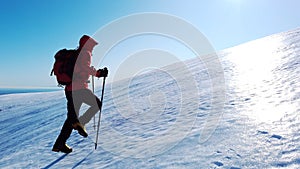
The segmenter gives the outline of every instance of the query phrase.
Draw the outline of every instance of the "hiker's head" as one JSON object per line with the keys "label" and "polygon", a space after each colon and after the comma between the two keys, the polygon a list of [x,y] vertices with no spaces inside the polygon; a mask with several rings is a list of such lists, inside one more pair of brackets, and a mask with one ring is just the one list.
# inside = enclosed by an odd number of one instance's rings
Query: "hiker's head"
{"label": "hiker's head", "polygon": [[87,35],[83,35],[80,39],[79,44],[79,48],[82,49],[92,50],[98,43],[96,40]]}

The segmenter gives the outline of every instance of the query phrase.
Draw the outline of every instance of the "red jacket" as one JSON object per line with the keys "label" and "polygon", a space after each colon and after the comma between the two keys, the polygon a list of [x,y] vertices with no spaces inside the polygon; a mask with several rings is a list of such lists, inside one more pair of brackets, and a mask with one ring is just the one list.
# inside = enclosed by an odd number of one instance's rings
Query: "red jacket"
{"label": "red jacket", "polygon": [[90,76],[91,75],[95,76],[97,72],[97,71],[95,68],[91,67],[91,60],[92,52],[84,49],[82,49],[77,59],[74,69],[73,77],[72,82],[71,84],[66,86],[65,89],[67,91],[71,91],[83,89],[87,89],[88,87],[88,80]]}

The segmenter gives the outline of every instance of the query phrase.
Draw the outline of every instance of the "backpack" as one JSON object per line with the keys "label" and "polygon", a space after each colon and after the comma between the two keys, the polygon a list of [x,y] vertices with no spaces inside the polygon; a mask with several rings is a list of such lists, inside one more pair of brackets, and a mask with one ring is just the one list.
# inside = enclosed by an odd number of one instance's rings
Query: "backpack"
{"label": "backpack", "polygon": [[54,57],[55,59],[54,65],[50,75],[51,76],[54,74],[58,83],[58,86],[62,86],[71,84],[73,75],[73,73],[76,61],[79,53],[78,50],[74,49],[71,50],[63,49],[57,52]]}

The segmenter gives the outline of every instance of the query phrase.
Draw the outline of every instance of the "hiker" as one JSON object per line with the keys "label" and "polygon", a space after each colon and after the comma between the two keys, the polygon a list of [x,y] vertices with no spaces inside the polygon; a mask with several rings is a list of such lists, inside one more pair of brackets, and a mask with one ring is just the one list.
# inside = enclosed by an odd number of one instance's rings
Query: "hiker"
{"label": "hiker", "polygon": [[[67,118],[64,123],[60,133],[56,140],[54,145],[52,151],[57,152],[61,152],[68,153],[72,152],[72,148],[71,148],[65,143],[70,136],[73,129],[77,130],[80,135],[87,137],[88,135],[84,126],[89,122],[100,109],[102,105],[100,100],[92,91],[88,89],[88,80],[90,75],[98,77],[107,77],[108,72],[107,68],[97,70],[91,66],[91,60],[93,48],[99,43],[92,38],[84,34],[80,39],[79,46],[77,50],[79,55],[78,55],[75,67],[74,66],[72,82],[65,86],[65,93],[67,101]],[[80,108],[83,103],[84,103],[90,106],[86,112],[80,117],[78,117]]]}

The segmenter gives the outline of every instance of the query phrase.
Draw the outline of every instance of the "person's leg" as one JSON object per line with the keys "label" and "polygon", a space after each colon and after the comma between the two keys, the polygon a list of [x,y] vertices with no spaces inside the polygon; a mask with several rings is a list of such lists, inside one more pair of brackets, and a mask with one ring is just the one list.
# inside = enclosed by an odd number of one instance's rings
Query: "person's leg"
{"label": "person's leg", "polygon": [[[83,98],[85,97],[82,96],[82,92],[81,90],[77,90],[72,92],[72,96],[73,106],[76,113],[75,112],[76,117],[72,118],[73,119],[72,123],[73,129],[77,130],[79,134],[83,136],[83,137],[87,137],[88,135],[86,131],[84,126],[82,125],[78,119],[80,108],[83,102]],[[72,115],[74,115],[73,113]]]}
{"label": "person's leg", "polygon": [[79,118],[80,123],[83,125],[87,124],[95,115],[100,109],[102,105],[102,104],[99,98],[95,95],[89,90],[88,89],[84,89],[81,94],[83,103],[84,103],[90,106],[90,108],[80,117]]}
{"label": "person's leg", "polygon": [[65,152],[65,150],[68,154],[68,151],[72,152],[72,149],[68,148],[66,144],[67,139],[69,138],[73,129],[72,123],[73,124],[77,122],[78,122],[76,111],[78,112],[78,110],[75,110],[74,104],[72,96],[72,92],[65,92],[65,93],[67,100],[67,108],[68,112],[67,115],[67,119],[66,119],[59,135],[57,138],[55,143],[53,147],[53,151],[61,151]]}
{"label": "person's leg", "polygon": [[53,151],[59,152],[60,151],[67,153],[72,152],[72,149],[67,146],[66,143],[67,139],[69,138],[73,128],[69,120],[70,119],[66,119],[66,121],[65,121],[60,133],[56,140],[52,150]]}

